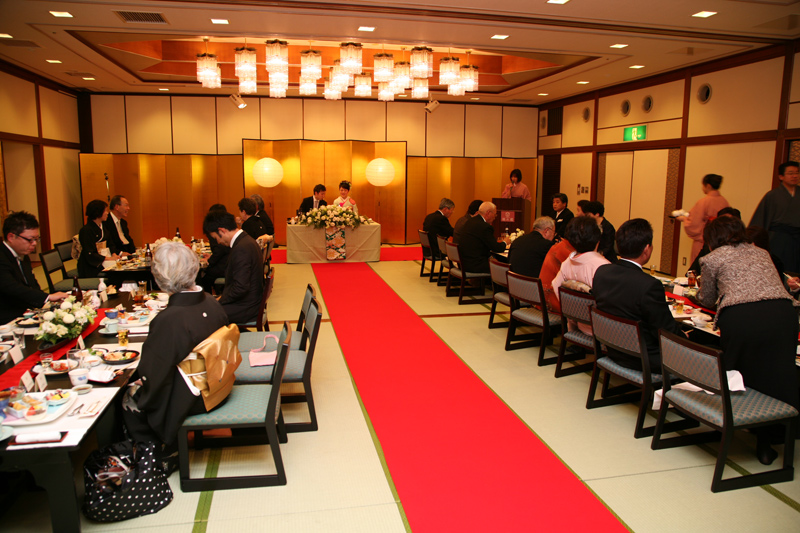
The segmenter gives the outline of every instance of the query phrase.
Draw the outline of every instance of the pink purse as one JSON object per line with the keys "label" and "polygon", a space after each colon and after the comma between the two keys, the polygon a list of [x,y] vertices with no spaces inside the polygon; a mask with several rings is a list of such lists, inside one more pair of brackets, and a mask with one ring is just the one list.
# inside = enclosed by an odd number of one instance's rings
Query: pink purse
{"label": "pink purse", "polygon": [[277,349],[272,351],[266,351],[267,339],[271,338],[274,339],[277,346],[279,340],[277,336],[269,334],[265,336],[263,346],[259,349],[251,350],[249,354],[250,367],[274,365],[277,357]]}

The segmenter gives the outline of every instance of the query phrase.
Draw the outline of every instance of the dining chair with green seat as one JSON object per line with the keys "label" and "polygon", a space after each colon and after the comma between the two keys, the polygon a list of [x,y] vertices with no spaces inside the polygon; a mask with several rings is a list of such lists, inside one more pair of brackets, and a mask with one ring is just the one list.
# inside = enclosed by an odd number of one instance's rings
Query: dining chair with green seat
{"label": "dining chair with green seat", "polygon": [[71,261],[76,261],[75,268],[67,270],[67,278],[73,278],[78,275],[77,266],[77,261],[73,256],[73,239],[54,244],[54,248],[58,251],[65,268],[67,268],[67,264]]}
{"label": "dining chair with green seat", "polygon": [[444,269],[451,269],[451,264],[447,255],[446,245],[447,239],[442,236],[438,235],[436,237],[440,255],[440,262],[439,271],[437,275],[436,282],[437,286],[446,286],[447,278],[445,275]]}
{"label": "dining chair with green seat", "polygon": [[[656,450],[716,440],[721,436],[711,487],[712,493],[765,485],[793,480],[793,469],[795,434],[798,412],[793,406],[749,388],[742,391],[730,391],[721,351],[697,344],[661,329],[660,342],[664,375],[669,378],[679,378],[701,389],[697,391],[672,387],[668,378],[665,382],[663,398],[650,448]],[[781,468],[726,479],[722,477],[734,431],[774,424],[781,424],[785,427],[783,461]],[[668,407],[673,407],[684,415],[710,427],[713,431],[678,436],[666,439],[662,438]]]}
{"label": "dining chair with green seat", "polygon": [[493,293],[493,298],[490,313],[488,326],[490,329],[508,327],[509,323],[506,321],[494,322],[494,318],[496,313],[497,304],[500,303],[510,308],[511,306],[511,299],[508,290],[507,273],[510,267],[508,263],[501,262],[492,256],[489,261],[490,271]]}
{"label": "dining chair with green seat", "polygon": [[[74,279],[68,276],[60,255],[57,249],[53,249],[39,254],[43,269],[50,293],[62,291],[68,292],[74,287]],[[79,278],[78,280],[81,290],[96,290],[100,282],[100,278]],[[53,274],[60,273],[62,278],[54,281]]]}
{"label": "dining chair with green seat", "polygon": [[[301,334],[295,330],[294,336],[300,339],[298,348],[290,349],[283,383],[302,384],[302,392],[293,393],[287,392],[282,393],[281,398],[284,403],[307,403],[310,421],[284,424],[288,433],[296,432],[317,431],[318,425],[311,382],[312,365],[322,317],[318,302],[313,297],[309,305]],[[268,383],[271,379],[271,366],[250,366],[249,356],[244,354],[254,349],[273,350],[276,345],[275,340],[264,338],[270,334],[248,332],[240,335],[238,347],[243,354],[242,362],[236,372],[236,384],[247,384]]]}
{"label": "dining chair with green seat", "polygon": [[[487,272],[468,272],[464,270],[461,262],[458,245],[450,242],[446,242],[446,246],[447,254],[450,264],[445,292],[446,296],[454,296],[451,293],[451,283],[454,278],[460,281],[458,292],[458,305],[473,304],[481,304],[493,302],[493,297],[482,297],[485,292],[484,282],[491,279],[491,274]],[[467,299],[463,298],[469,293],[476,294],[477,298]],[[471,281],[479,284],[471,287],[467,285]]]}
{"label": "dining chair with green seat", "polygon": [[590,308],[595,305],[595,298],[590,294],[571,289],[562,285],[559,289],[559,297],[562,315],[562,336],[557,359],[555,373],[556,378],[589,371],[594,367],[592,362],[574,365],[568,368],[564,368],[564,363],[586,358],[586,354],[574,355],[566,354],[567,345],[572,344],[580,347],[589,352],[594,352],[594,337],[578,329],[570,331],[568,327],[570,320],[577,324],[591,325]]}
{"label": "dining chair with green seat", "polygon": [[[508,288],[511,304],[511,312],[505,346],[506,351],[523,348],[539,346],[538,367],[557,363],[557,357],[546,357],[546,347],[551,344],[554,338],[554,334],[561,325],[560,316],[551,312],[547,309],[541,280],[509,271],[507,275]],[[539,332],[520,334],[515,333],[518,327],[537,327]]]}
{"label": "dining chair with green seat", "polygon": [[259,311],[256,320],[244,323],[237,324],[241,332],[242,331],[246,331],[251,328],[255,328],[257,332],[261,332],[268,328],[268,320],[267,311],[268,301],[273,289],[274,283],[274,268],[271,268],[268,276],[267,276],[262,294],[262,298],[259,307]]}
{"label": "dining chair with green seat", "polygon": [[[279,443],[286,440],[280,404],[280,388],[284,375],[292,332],[285,321],[278,344],[276,361],[272,368],[271,382],[251,385],[234,385],[226,401],[210,412],[187,417],[178,432],[179,465],[181,490],[185,492],[207,491],[285,485],[287,480]],[[240,446],[264,443],[264,431],[250,432],[264,428],[276,471],[276,474],[256,474],[244,476],[211,477],[195,478],[191,477],[189,450],[189,432],[194,433],[194,448]],[[203,436],[203,430],[232,429],[232,436]]]}
{"label": "dining chair with green seat", "polygon": [[[430,282],[435,282],[438,280],[438,276],[435,271],[437,261],[441,261],[441,253],[432,251],[430,236],[427,231],[422,230],[418,230],[422,252],[422,260],[419,277],[428,277]],[[426,260],[430,262],[429,274],[425,275],[425,266]]]}

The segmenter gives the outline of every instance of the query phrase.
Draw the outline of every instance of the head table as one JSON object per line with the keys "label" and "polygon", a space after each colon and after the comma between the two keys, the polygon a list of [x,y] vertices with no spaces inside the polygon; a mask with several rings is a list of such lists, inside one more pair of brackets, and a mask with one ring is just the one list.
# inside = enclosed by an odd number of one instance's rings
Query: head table
{"label": "head table", "polygon": [[[326,250],[325,230],[303,225],[287,224],[287,263],[323,263],[328,262]],[[345,240],[346,258],[339,261],[352,262],[371,262],[380,260],[381,236],[381,225],[377,223],[361,224],[358,228],[345,228]]]}

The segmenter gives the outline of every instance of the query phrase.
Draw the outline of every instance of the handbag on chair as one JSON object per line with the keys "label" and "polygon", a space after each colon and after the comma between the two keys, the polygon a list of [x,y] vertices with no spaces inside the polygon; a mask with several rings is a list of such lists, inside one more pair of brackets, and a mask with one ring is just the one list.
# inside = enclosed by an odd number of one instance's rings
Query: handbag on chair
{"label": "handbag on chair", "polygon": [[211,410],[225,400],[230,393],[235,380],[235,371],[241,363],[242,359],[238,346],[239,336],[239,328],[234,324],[220,328],[194,348],[191,354],[178,364],[178,368],[186,380],[195,395],[201,394],[207,411]]}

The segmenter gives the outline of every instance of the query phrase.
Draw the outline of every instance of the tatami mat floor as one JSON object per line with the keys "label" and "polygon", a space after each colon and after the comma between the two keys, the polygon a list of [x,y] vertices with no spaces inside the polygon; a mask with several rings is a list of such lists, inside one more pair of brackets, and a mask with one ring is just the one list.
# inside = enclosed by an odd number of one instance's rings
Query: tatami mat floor
{"label": "tatami mat floor", "polygon": [[[632,531],[639,533],[684,531],[729,532],[750,531],[797,532],[800,522],[800,477],[793,482],[716,494],[709,491],[715,457],[714,446],[651,451],[649,439],[633,439],[635,407],[627,405],[585,410],[589,376],[584,374],[554,379],[553,368],[536,366],[537,348],[504,352],[505,329],[487,329],[487,308],[480,305],[458,306],[454,298],[445,298],[443,289],[418,277],[419,262],[384,262],[370,265],[468,365]],[[85,531],[140,530],[164,532],[180,531],[373,532],[405,532],[402,508],[381,459],[380,447],[373,437],[330,322],[324,320],[314,365],[313,380],[320,427],[318,432],[291,434],[288,443],[281,446],[288,479],[287,486],[200,494],[180,492],[177,473],[170,478],[176,500],[158,514],[115,524],[82,523]],[[268,308],[273,330],[281,320],[296,321],[305,285],[316,282],[310,265],[276,265],[275,289]],[[14,511],[0,517],[0,531],[45,531],[50,527],[44,493],[29,493],[20,498]],[[270,455],[255,447],[223,451],[220,467],[226,473],[270,468]],[[754,441],[746,433],[737,439],[731,461],[750,472],[764,469],[752,456]],[[212,453],[193,453],[193,475],[201,475]],[[342,279],[342,296],[359,287],[356,279]],[[307,413],[287,405],[287,419],[302,419]],[[483,421],[481,427],[491,439],[491,421]],[[398,341],[414,346],[413,339],[391,339]],[[433,393],[430,408],[438,408]],[[547,483],[533,478],[530,483]]]}

